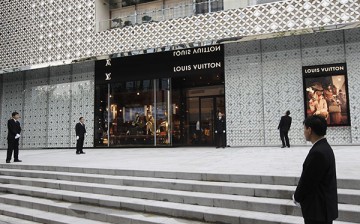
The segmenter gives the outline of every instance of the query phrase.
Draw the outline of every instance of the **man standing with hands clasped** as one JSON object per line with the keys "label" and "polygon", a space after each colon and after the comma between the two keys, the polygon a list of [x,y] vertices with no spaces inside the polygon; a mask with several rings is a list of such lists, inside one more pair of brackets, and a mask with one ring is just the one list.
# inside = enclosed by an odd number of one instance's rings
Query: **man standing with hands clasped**
{"label": "man standing with hands clasped", "polygon": [[77,144],[76,145],[76,154],[85,154],[85,152],[83,152],[84,138],[86,134],[85,124],[84,123],[85,119],[82,117],[79,118],[79,123],[77,123],[75,127],[76,135]]}
{"label": "man standing with hands clasped", "polygon": [[303,170],[293,198],[294,203],[301,207],[303,217],[306,224],[331,224],[338,216],[338,206],[337,185],[336,172],[335,157],[332,149],[324,136],[326,135],[327,125],[325,118],[318,115],[314,115],[306,118],[304,122],[304,135],[307,141],[311,141],[313,145],[308,154],[303,164]]}
{"label": "man standing with hands clasped", "polygon": [[215,136],[216,148],[223,147],[221,148],[225,148],[226,144],[226,133],[225,135],[226,129],[226,125],[225,118],[221,112],[218,112],[218,115],[215,120]]}
{"label": "man standing with hands clasped", "polygon": [[7,123],[8,130],[8,134],[7,138],[8,142],[8,147],[7,154],[6,163],[10,163],[12,155],[13,150],[14,152],[14,162],[23,162],[18,158],[19,150],[19,141],[21,130],[20,124],[18,120],[20,117],[18,112],[13,112],[12,114],[12,118],[8,120],[8,125]]}

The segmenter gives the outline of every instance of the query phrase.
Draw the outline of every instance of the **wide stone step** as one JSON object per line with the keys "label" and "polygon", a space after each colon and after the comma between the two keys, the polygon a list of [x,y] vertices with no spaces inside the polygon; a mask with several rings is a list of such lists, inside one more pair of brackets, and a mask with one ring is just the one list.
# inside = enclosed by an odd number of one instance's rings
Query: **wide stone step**
{"label": "wide stone step", "polygon": [[174,218],[152,214],[134,212],[108,208],[103,208],[95,206],[52,200],[21,195],[9,194],[0,195],[0,203],[4,203],[10,205],[18,206],[24,208],[28,208],[60,214],[70,216],[111,223],[116,223],[147,224],[204,224],[204,222],[192,221],[190,220]]}
{"label": "wide stone step", "polygon": [[28,223],[22,220],[27,220],[32,221],[39,223],[54,224],[75,224],[73,223],[80,224],[108,224],[108,222],[103,222],[87,219],[75,217],[43,211],[36,209],[24,208],[18,209],[20,208],[17,206],[0,203],[0,213],[6,216],[13,217],[20,220],[17,224]]}
{"label": "wide stone step", "polygon": [[[255,197],[209,193],[194,192],[171,190],[138,187],[120,186],[100,184],[66,181],[45,179],[21,178],[9,176],[0,176],[0,183],[9,184],[34,186],[44,188],[48,188],[80,192],[100,194],[105,195],[144,199],[160,201],[165,201],[185,204],[200,205],[205,206],[225,208],[237,209],[280,214],[287,215],[294,215],[301,216],[301,211],[288,199],[282,199]],[[339,220],[346,221],[357,221],[356,215],[360,217],[360,206],[354,205],[347,205],[339,204]]]}
{"label": "wide stone step", "polygon": [[0,183],[6,184],[34,186],[44,188],[48,188],[71,191],[100,194],[105,195],[144,199],[160,201],[165,201],[186,204],[201,205],[206,206],[239,209],[282,214],[287,215],[301,215],[301,211],[292,203],[290,199],[282,199],[268,198],[244,196],[223,194],[209,193],[196,192],[172,190],[151,188],[113,185],[100,184],[58,180],[47,179],[5,176],[0,176]]}
{"label": "wide stone step", "polygon": [[61,190],[42,188],[27,186],[22,186],[9,184],[7,185],[0,185],[0,190],[16,194],[67,201],[67,202],[78,203],[91,204],[96,206],[109,207],[120,209],[131,210],[149,213],[161,214],[162,215],[196,220],[210,222],[235,223],[279,223],[279,221],[286,223],[297,223],[301,222],[302,218],[298,216],[294,216],[268,213],[259,212],[236,209],[220,208],[176,203],[141,199],[121,197],[78,192],[73,192]]}
{"label": "wide stone step", "polygon": [[[0,215],[0,224],[40,224],[42,223],[27,220],[15,218],[13,217],[2,215]],[[0,212],[1,214],[1,210]]]}
{"label": "wide stone step", "polygon": [[198,221],[243,224],[260,222],[266,224],[270,224],[279,223],[280,220],[284,223],[297,223],[301,222],[301,217],[268,213],[241,210],[237,209],[218,208],[212,207],[194,205],[182,204],[176,203],[150,200],[103,195],[95,194],[52,189],[27,186],[23,186],[8,184],[0,186],[0,191],[10,193],[50,199],[61,200],[68,202],[75,203],[89,204],[96,206],[126,210],[131,210],[135,211],[174,217],[181,218],[185,218]]}
{"label": "wide stone step", "polygon": [[[98,174],[120,176],[145,177],[176,179],[188,180],[211,181],[221,182],[244,183],[251,183],[275,185],[279,185],[296,186],[300,177],[282,176],[251,175],[243,174],[213,173],[199,173],[183,172],[161,171],[135,170],[108,169],[100,168],[67,167],[57,166],[30,165],[16,164],[0,164],[0,168],[9,169],[35,170],[44,171],[49,171],[66,172],[75,173]],[[360,190],[360,180],[348,179],[338,179],[337,182],[339,188]]]}
{"label": "wide stone step", "polygon": [[[173,179],[141,177],[119,176],[96,174],[75,173],[48,171],[24,170],[12,169],[0,169],[0,175],[4,175],[20,177],[27,177],[49,179],[54,179],[90,183],[95,183],[117,185],[142,187],[174,190],[199,192],[238,195],[273,198],[290,199],[295,190],[295,186],[273,185],[265,184],[243,183],[219,182]],[[349,204],[360,205],[360,190],[338,189],[338,202],[344,204]]]}

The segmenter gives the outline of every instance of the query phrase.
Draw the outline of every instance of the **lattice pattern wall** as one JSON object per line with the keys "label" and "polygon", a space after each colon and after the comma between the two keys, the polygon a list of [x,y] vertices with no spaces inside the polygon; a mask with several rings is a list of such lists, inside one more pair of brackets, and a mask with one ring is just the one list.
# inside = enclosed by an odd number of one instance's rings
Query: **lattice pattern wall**
{"label": "lattice pattern wall", "polygon": [[47,147],[62,148],[75,147],[76,141],[74,128],[80,116],[85,117],[88,134],[85,143],[86,147],[93,147],[94,99],[94,62],[84,63],[39,69],[23,72],[11,73],[2,75],[3,79],[1,86],[1,134],[0,148],[7,148],[7,120],[10,118],[13,111],[18,111],[22,117],[20,121],[23,130],[20,145],[24,148],[42,148]]}
{"label": "lattice pattern wall", "polygon": [[360,58],[360,29],[329,32],[314,34],[239,43],[225,45],[225,71],[226,103],[228,143],[233,146],[244,145],[272,145],[281,144],[277,128],[280,118],[289,109],[293,120],[290,136],[292,144],[305,144],[302,122],[304,118],[304,113],[302,81],[302,66],[346,62],[348,67],[348,77],[350,100],[351,127],[331,127],[328,131],[328,138],[331,143],[338,144],[360,143],[360,120],[358,115],[360,111],[360,96],[359,92],[360,72],[358,65]]}
{"label": "lattice pattern wall", "polygon": [[360,16],[360,0],[292,0],[258,5],[241,9],[235,9],[213,13],[133,26],[120,29],[114,29],[99,33],[95,33],[95,0],[79,0],[67,1],[45,0],[13,0],[0,2],[0,16],[2,20],[0,27],[0,44],[3,50],[0,56],[0,70],[49,63],[110,54],[189,43],[194,43],[236,37],[248,37],[273,34],[281,35],[286,31],[300,32],[308,29],[345,24],[358,23]]}

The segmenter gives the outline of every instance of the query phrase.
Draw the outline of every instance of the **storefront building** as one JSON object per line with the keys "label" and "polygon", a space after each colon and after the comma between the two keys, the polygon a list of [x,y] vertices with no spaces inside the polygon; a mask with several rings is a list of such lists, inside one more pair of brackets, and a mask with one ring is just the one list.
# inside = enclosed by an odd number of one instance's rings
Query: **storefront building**
{"label": "storefront building", "polygon": [[[314,113],[326,116],[329,126],[327,137],[332,144],[360,144],[359,92],[360,72],[358,65],[360,57],[360,29],[355,27],[359,19],[359,1],[334,2],[326,6],[316,0],[308,10],[315,9],[307,17],[316,20],[312,15],[318,10],[327,15],[337,10],[342,10],[338,18],[331,17],[329,23],[336,23],[340,17],[349,22],[334,26],[315,25],[305,32],[300,21],[293,25],[293,32],[289,27],[291,19],[286,21],[287,31],[262,33],[270,36],[263,36],[254,24],[244,22],[243,27],[231,19],[237,16],[262,13],[264,17],[276,15],[270,9],[283,10],[297,18],[297,7],[304,9],[307,1],[285,1],[197,16],[177,20],[145,24],[104,31],[94,34],[86,28],[89,24],[82,22],[80,35],[68,34],[65,27],[61,36],[66,35],[65,42],[58,43],[54,36],[59,34],[52,24],[51,28],[37,27],[34,33],[36,37],[32,45],[26,43],[32,40],[18,40],[15,44],[7,32],[2,31],[13,51],[8,47],[3,50],[0,79],[0,114],[1,118],[0,135],[0,148],[6,148],[7,121],[14,110],[21,114],[21,124],[24,130],[20,143],[22,148],[66,148],[75,146],[75,125],[81,115],[85,117],[88,135],[85,141],[85,147],[151,147],[214,146],[214,120],[218,111],[225,113],[227,126],[226,133],[227,145],[234,147],[241,146],[276,146],[281,144],[277,128],[279,120],[286,110],[290,110],[293,121],[289,135],[292,146],[305,144],[302,122],[306,116]],[[188,25],[191,18],[192,26],[199,24],[205,28],[198,30],[203,39],[196,42],[200,37],[192,33],[180,35],[195,28]],[[274,20],[259,22],[263,30],[275,29]],[[242,38],[232,38],[231,32],[239,29],[250,33]],[[44,7],[56,7],[49,3],[35,4],[36,14]],[[174,24],[178,25],[176,35],[170,36],[167,32]],[[326,105],[326,111],[321,111],[314,104],[315,100]],[[92,16],[94,3],[84,6]],[[207,26],[208,22],[227,21],[227,27],[222,23]],[[81,60],[75,55],[88,55]],[[152,48],[151,52],[139,50]],[[26,50],[31,54],[23,56]],[[146,28],[155,32],[145,32]],[[47,32],[53,34],[45,38]],[[2,47],[6,44],[2,38]],[[79,43],[75,36],[80,36]],[[345,14],[351,17],[346,19]],[[329,12],[320,7],[325,7]]]}
{"label": "storefront building", "polygon": [[224,81],[224,53],[223,44],[203,47],[132,56],[96,61],[95,70],[95,140],[95,146],[112,146],[116,147],[127,146],[169,146],[210,145],[214,144],[213,130],[214,126],[214,120],[217,111],[225,112]]}

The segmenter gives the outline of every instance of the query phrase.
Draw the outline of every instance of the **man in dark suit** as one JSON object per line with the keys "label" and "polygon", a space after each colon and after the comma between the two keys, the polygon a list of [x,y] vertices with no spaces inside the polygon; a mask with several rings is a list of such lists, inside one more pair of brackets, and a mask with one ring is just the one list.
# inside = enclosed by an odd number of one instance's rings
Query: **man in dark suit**
{"label": "man in dark suit", "polygon": [[338,206],[337,185],[336,172],[335,157],[332,149],[324,136],[326,135],[327,123],[323,116],[314,115],[313,116],[307,117],[304,122],[304,135],[307,141],[311,141],[313,145],[308,154],[303,164],[303,170],[297,187],[293,199],[295,203],[300,203],[303,217],[305,221],[305,224],[331,224],[338,216]]}
{"label": "man in dark suit", "polygon": [[8,125],[7,123],[8,129],[8,134],[7,138],[8,142],[8,147],[7,154],[6,163],[10,163],[12,155],[13,150],[14,152],[14,162],[23,162],[18,158],[19,150],[19,141],[21,130],[20,124],[18,120],[20,117],[18,112],[13,112],[12,114],[12,118],[8,120]]}
{"label": "man in dark suit", "polygon": [[216,148],[223,147],[221,148],[225,148],[226,144],[225,134],[226,130],[226,125],[225,118],[221,112],[218,112],[218,116],[215,119],[215,136]]}
{"label": "man in dark suit", "polygon": [[85,124],[84,123],[85,119],[82,117],[79,118],[79,123],[77,123],[75,127],[76,135],[77,144],[76,145],[76,154],[85,154],[85,152],[83,152],[84,138],[86,134]]}
{"label": "man in dark suit", "polygon": [[289,115],[290,115],[290,111],[288,110],[285,115],[286,116],[282,116],[279,124],[278,128],[280,131],[280,136],[282,143],[282,148],[285,148],[286,146],[290,148],[290,145],[288,135],[289,130],[290,130],[292,119]]}

